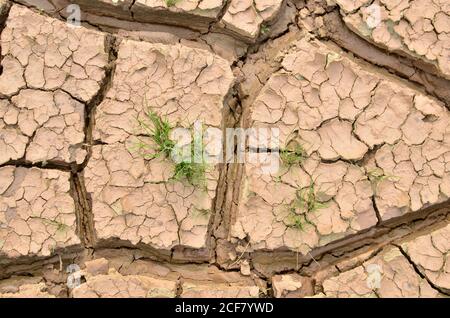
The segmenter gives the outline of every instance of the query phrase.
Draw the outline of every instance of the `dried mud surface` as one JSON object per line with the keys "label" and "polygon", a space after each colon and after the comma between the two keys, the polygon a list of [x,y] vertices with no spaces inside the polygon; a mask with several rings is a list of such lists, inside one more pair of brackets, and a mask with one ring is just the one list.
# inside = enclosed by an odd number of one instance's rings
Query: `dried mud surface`
{"label": "dried mud surface", "polygon": [[[207,0],[201,1],[113,0],[0,0],[1,54],[0,87],[0,297],[255,297],[450,297],[450,94],[450,8],[446,1],[346,0]],[[197,186],[172,178],[175,166],[168,158],[143,156],[135,147],[141,142],[153,144],[142,124],[148,107],[175,127],[189,129],[197,120],[224,135],[229,128],[279,129],[279,143],[264,144],[250,135],[243,150],[246,162],[218,162],[207,166],[204,185]],[[270,170],[275,154],[294,145],[302,147],[301,161],[290,165],[276,157],[280,169]],[[70,3],[81,7],[81,27],[68,24]],[[207,143],[206,150],[212,157],[222,151],[222,145]]]}

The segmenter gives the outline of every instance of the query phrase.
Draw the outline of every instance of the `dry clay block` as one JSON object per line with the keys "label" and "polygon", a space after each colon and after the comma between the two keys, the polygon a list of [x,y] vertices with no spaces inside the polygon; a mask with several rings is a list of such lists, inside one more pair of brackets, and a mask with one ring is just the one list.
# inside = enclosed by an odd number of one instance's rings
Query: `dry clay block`
{"label": "dry clay block", "polygon": [[19,0],[19,2],[36,7],[47,12],[60,11],[63,16],[69,16],[72,12],[69,4],[76,4],[80,6],[81,18],[93,14],[99,16],[113,17],[124,20],[155,24],[180,26],[206,33],[215,24],[214,31],[230,33],[234,36],[247,42],[254,42],[260,34],[264,34],[277,19],[282,9],[283,0],[231,0],[221,18],[221,14],[227,4],[226,0],[139,0],[135,1],[129,0],[54,0],[51,4],[47,1],[25,0]]}
{"label": "dry clay block", "polygon": [[[177,281],[151,277],[147,275],[123,275],[111,269],[108,274],[104,274],[90,277],[87,278],[85,283],[73,289],[72,294],[74,298],[155,298],[171,298],[176,297],[177,287]],[[258,286],[251,286],[243,284],[228,284],[222,283],[206,284],[195,282],[184,282],[181,297],[194,298],[250,298],[248,297],[256,298],[260,295]],[[222,274],[227,276],[227,273]]]}
{"label": "dry clay block", "polygon": [[414,268],[403,255],[397,247],[384,251],[375,257],[367,261],[362,265],[348,271],[341,273],[337,276],[325,280],[323,284],[323,291],[326,297],[341,298],[354,297],[406,298],[416,298],[420,297],[429,298],[441,297],[445,296],[431,287],[428,281],[415,272]]}
{"label": "dry clay block", "polygon": [[108,60],[108,55],[105,51],[105,38],[103,34],[82,28],[72,28],[60,21],[42,16],[26,8],[13,6],[1,35],[2,61],[3,72],[0,77],[0,164],[13,160],[24,159],[31,162],[46,162],[50,161],[81,164],[86,156],[86,152],[82,147],[84,140],[84,115],[85,103],[89,102],[98,92],[105,75],[105,70]]}
{"label": "dry clay block", "polygon": [[88,277],[84,283],[72,290],[72,298],[158,298],[174,298],[176,295],[177,286],[176,281],[172,281],[145,276],[133,275],[128,275],[124,276],[112,269],[108,274],[97,275]]}
{"label": "dry clay block", "polygon": [[0,168],[0,261],[26,256],[50,256],[54,251],[79,245],[80,241],[76,234],[76,219],[74,201],[69,193],[70,189],[69,173],[55,170],[47,170],[36,168],[18,168],[10,166]]}
{"label": "dry clay block", "polygon": [[408,0],[402,1],[380,0],[371,1],[367,0],[335,0],[340,7],[343,18],[348,27],[360,36],[377,45],[388,50],[434,65],[438,74],[450,80],[450,3],[445,0]]}
{"label": "dry clay block", "polygon": [[422,235],[414,239],[404,243],[402,247],[411,260],[421,272],[432,284],[447,291],[450,291],[450,223],[446,226],[434,231],[427,235]]}
{"label": "dry clay block", "polygon": [[323,291],[327,297],[444,297],[450,289],[449,253],[450,249],[450,224],[434,230],[427,234],[420,234],[415,238],[406,240],[400,247],[403,251],[396,247],[394,248],[388,247],[384,251],[352,269],[344,271],[336,276],[328,278],[323,282]]}
{"label": "dry clay block", "polygon": [[[137,118],[146,120],[145,113],[148,107],[177,127],[189,127],[196,120],[200,120],[204,127],[222,128],[222,109],[224,100],[233,82],[233,77],[228,63],[223,59],[208,52],[179,45],[168,46],[124,40],[119,46],[116,70],[112,86],[105,99],[98,107],[95,120],[94,139],[101,141],[103,145],[94,146],[92,156],[84,172],[87,190],[92,197],[92,208],[97,236],[100,240],[117,239],[128,241],[134,244],[142,243],[161,250],[168,250],[179,245],[197,249],[205,247],[207,228],[216,193],[219,169],[212,164],[208,166],[205,186],[193,186],[183,181],[168,180],[173,176],[174,163],[169,159],[161,158],[146,160],[136,149],[139,135],[146,134],[139,125]],[[139,139],[152,143],[145,136]]]}
{"label": "dry clay block", "polygon": [[172,24],[195,29],[202,31],[208,31],[210,24],[218,19],[221,11],[227,2],[223,0],[194,0],[190,1],[186,0],[136,0],[133,6],[132,10],[135,20],[142,22],[148,22]]}
{"label": "dry clay block", "polygon": [[63,15],[68,16],[71,12],[65,8],[71,4],[76,4],[80,6],[82,19],[85,14],[92,14],[100,16],[114,17],[122,20],[135,21],[145,23],[165,24],[185,27],[204,32],[208,31],[210,24],[217,21],[222,10],[226,3],[222,0],[135,0],[74,0],[70,1],[66,0],[61,0],[53,1],[55,5],[47,5],[37,4],[32,0],[20,0],[23,2],[37,6],[46,11],[58,10],[63,10]]}
{"label": "dry clay block", "polygon": [[52,293],[53,289],[48,287],[43,277],[17,276],[12,276],[11,278],[5,279],[0,281],[0,298],[53,298],[57,297]]}
{"label": "dry clay block", "polygon": [[[286,247],[294,251],[305,253],[314,248],[375,225],[378,220],[373,204],[373,197],[382,221],[441,202],[450,197],[450,118],[448,110],[443,105],[387,75],[382,75],[367,67],[356,63],[341,53],[316,41],[302,39],[283,57],[282,70],[273,74],[251,106],[248,125],[254,128],[280,128],[280,148],[285,148],[294,142],[302,146],[305,153],[303,163],[290,166],[281,164],[281,169],[276,173],[266,173],[267,162],[246,163],[239,206],[234,224],[231,230],[232,236],[239,239],[249,238],[252,249],[274,249]],[[310,203],[317,203],[314,211],[303,209],[292,209],[293,205],[305,204],[305,196],[309,193],[315,193]]]}
{"label": "dry clay block", "polygon": [[0,298],[55,298],[55,296],[47,292],[45,283],[38,283],[36,284],[25,284],[21,285],[17,291],[13,292],[8,291],[4,293],[0,292]]}
{"label": "dry clay block", "polygon": [[301,276],[297,274],[284,274],[282,275],[276,275],[272,277],[272,284],[274,293],[274,297],[279,298],[300,298],[313,294],[313,286],[311,280]]}
{"label": "dry clay block", "polygon": [[255,41],[260,34],[266,32],[269,27],[276,19],[281,10],[283,2],[282,0],[231,0],[227,10],[219,24],[224,29],[228,31],[235,36],[251,42]]}
{"label": "dry clay block", "polygon": [[223,272],[215,267],[204,264],[185,264],[181,265],[162,263],[146,260],[135,260],[129,263],[116,262],[112,259],[98,258],[84,263],[85,269],[80,272],[86,282],[72,290],[72,297],[152,297],[174,297],[178,296],[194,298],[253,297],[259,297],[260,289],[251,278],[243,276],[236,272]]}

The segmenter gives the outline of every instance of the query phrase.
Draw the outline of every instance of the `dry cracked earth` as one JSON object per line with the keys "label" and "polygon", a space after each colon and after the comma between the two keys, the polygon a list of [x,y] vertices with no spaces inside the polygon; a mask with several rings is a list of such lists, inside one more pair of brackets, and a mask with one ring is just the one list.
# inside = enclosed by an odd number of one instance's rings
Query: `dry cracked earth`
{"label": "dry cracked earth", "polygon": [[[103,0],[0,0],[1,50],[0,100],[0,297],[414,297],[450,297],[450,3],[446,0]],[[266,172],[267,161],[217,163],[207,168],[205,188],[172,179],[174,164],[165,158],[146,158],[132,149],[140,138],[148,138],[136,119],[144,118],[148,106],[175,126],[188,127],[196,120],[225,132],[227,128],[279,128],[279,146],[248,142],[244,150],[247,157],[277,152],[293,143],[303,148],[303,161],[291,165],[281,162],[278,171]],[[299,210],[293,207],[304,191],[314,198],[315,208]],[[81,26],[70,25],[70,3],[81,7]]]}

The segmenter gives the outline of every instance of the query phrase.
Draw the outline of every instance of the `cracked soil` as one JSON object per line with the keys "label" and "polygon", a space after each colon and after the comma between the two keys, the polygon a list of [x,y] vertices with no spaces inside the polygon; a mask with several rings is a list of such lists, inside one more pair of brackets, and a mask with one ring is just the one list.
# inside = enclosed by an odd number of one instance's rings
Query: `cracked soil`
{"label": "cracked soil", "polygon": [[[450,297],[450,3],[446,0],[177,0],[0,0],[0,297],[370,297]],[[176,128],[191,128],[196,120],[225,136],[228,128],[279,129],[279,143],[264,145],[250,137],[244,148],[244,158],[267,158],[259,161],[213,163],[207,168],[203,187],[172,179],[176,166],[165,157],[144,157],[133,148],[142,141],[155,146],[140,122],[146,119],[148,107]],[[279,169],[267,172],[272,155],[294,144],[301,149],[301,160],[290,165],[277,157]],[[81,26],[69,25],[69,3],[80,7]],[[205,145],[214,154],[223,152],[222,145]]]}

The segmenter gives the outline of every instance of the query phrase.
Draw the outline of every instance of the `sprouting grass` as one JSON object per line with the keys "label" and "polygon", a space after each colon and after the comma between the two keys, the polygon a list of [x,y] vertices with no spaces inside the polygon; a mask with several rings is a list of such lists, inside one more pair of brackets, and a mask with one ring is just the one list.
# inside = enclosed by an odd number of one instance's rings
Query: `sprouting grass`
{"label": "sprouting grass", "polygon": [[367,175],[369,180],[371,183],[374,192],[376,192],[376,190],[381,182],[385,180],[395,181],[398,180],[398,177],[393,175],[385,174],[383,170],[379,168],[376,168],[371,170],[367,171]]}
{"label": "sprouting grass", "polygon": [[303,162],[307,157],[307,153],[303,146],[297,143],[291,143],[285,148],[280,150],[280,156],[281,160],[284,164],[289,166],[297,164],[302,164]]}
{"label": "sprouting grass", "polygon": [[296,230],[304,231],[306,223],[307,225],[310,222],[306,219],[305,215],[300,215],[296,214],[295,208],[293,209],[292,209],[287,217],[286,223],[289,228],[298,229]]}
{"label": "sprouting grass", "polygon": [[185,161],[181,161],[175,165],[175,170],[172,179],[176,180],[180,180],[184,179],[188,181],[190,185],[197,186],[206,186],[205,171],[206,173],[206,164],[202,163],[189,162]]}
{"label": "sprouting grass", "polygon": [[263,34],[263,35],[269,32],[270,29],[269,26],[263,24],[261,27],[261,34]]}
{"label": "sprouting grass", "polygon": [[33,218],[42,220],[43,223],[49,225],[56,227],[56,232],[63,233],[65,233],[70,227],[62,222],[61,221],[53,220],[45,218],[37,217],[33,217]]}
{"label": "sprouting grass", "polygon": [[[141,139],[137,143],[136,147],[140,155],[149,160],[156,158],[163,157],[167,159],[170,158],[176,144],[171,138],[171,132],[173,128],[170,124],[167,119],[158,116],[155,112],[148,110],[145,115],[151,123],[147,123],[146,121],[138,119],[139,124],[144,130],[156,145],[156,149],[151,147],[148,143]],[[189,184],[200,187],[206,184],[205,174],[206,172],[207,166],[205,162],[193,162],[194,154],[194,144],[192,141],[190,145],[191,151],[191,157],[182,159],[180,162],[175,162],[174,174],[170,179],[179,181],[182,180],[187,180]]]}
{"label": "sprouting grass", "polygon": [[166,5],[169,7],[171,7],[175,5],[180,1],[178,0],[165,0]]}
{"label": "sprouting grass", "polygon": [[146,121],[138,119],[139,124],[149,136],[156,145],[158,147],[155,149],[149,149],[149,145],[140,139],[137,148],[142,151],[153,150],[152,153],[140,153],[145,156],[145,159],[150,159],[157,158],[163,156],[169,158],[174,147],[176,143],[171,140],[170,135],[172,128],[170,124],[167,120],[162,118],[153,111],[149,110],[145,113],[150,122],[153,127],[150,126]]}
{"label": "sprouting grass", "polygon": [[307,188],[301,189],[297,191],[296,206],[300,209],[305,213],[309,213],[314,212],[322,208],[326,207],[326,204],[322,203],[318,201],[317,196],[320,192],[316,192],[315,186],[315,182],[311,182],[309,187]]}
{"label": "sprouting grass", "polygon": [[286,220],[287,226],[293,228],[300,230],[304,230],[305,224],[311,224],[308,219],[310,215],[318,210],[326,207],[327,205],[323,203],[318,200],[317,195],[321,192],[317,192],[315,188],[315,183],[311,182],[309,187],[297,190],[296,197],[289,207],[289,213]]}
{"label": "sprouting grass", "polygon": [[209,215],[211,211],[212,210],[204,209],[198,209],[194,208],[192,211],[192,215],[195,217],[204,217]]}

